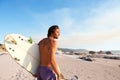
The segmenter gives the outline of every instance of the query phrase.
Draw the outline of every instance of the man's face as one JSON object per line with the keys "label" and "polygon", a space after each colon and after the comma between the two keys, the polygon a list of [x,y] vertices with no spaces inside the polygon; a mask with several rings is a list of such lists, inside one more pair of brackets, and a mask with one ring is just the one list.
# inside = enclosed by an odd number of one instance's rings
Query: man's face
{"label": "man's face", "polygon": [[53,35],[54,37],[54,39],[58,39],[58,38],[60,35],[60,30],[59,29],[55,29],[55,31]]}

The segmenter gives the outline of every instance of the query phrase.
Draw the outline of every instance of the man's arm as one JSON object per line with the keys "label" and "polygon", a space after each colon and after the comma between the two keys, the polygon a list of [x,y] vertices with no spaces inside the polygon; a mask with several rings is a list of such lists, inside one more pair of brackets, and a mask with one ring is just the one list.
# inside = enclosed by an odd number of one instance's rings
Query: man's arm
{"label": "man's arm", "polygon": [[58,68],[57,62],[56,61],[55,54],[57,50],[57,43],[54,41],[51,42],[50,53],[50,59],[51,65],[54,71],[57,75],[57,77],[60,77],[60,70]]}

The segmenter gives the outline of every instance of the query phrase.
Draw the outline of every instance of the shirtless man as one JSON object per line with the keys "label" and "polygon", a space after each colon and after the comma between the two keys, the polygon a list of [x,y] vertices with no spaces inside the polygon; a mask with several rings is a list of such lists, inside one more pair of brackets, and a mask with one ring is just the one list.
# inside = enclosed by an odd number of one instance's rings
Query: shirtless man
{"label": "shirtless man", "polygon": [[[57,50],[57,42],[53,39],[58,39],[58,38],[60,34],[59,27],[56,25],[54,25],[50,27],[48,31],[47,38],[42,39],[39,43],[40,57],[40,66],[38,70],[38,74],[37,77],[38,75],[37,79],[40,80],[61,80],[59,68],[58,70],[58,64],[56,63],[56,59],[55,54]],[[57,74],[57,78],[56,76]]]}

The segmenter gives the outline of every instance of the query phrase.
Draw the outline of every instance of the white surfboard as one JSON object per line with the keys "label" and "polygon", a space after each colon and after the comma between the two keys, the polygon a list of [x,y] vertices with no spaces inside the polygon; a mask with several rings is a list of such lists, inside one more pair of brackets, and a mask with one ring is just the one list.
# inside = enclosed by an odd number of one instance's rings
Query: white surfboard
{"label": "white surfboard", "polygon": [[5,44],[5,46],[7,50],[12,57],[12,59],[13,57],[18,64],[19,64],[25,69],[29,72],[34,75],[36,75],[37,69],[39,65],[40,61],[39,49],[38,44],[37,44],[34,42],[29,41],[29,38],[26,37],[19,34],[10,34],[6,35],[4,42]]}

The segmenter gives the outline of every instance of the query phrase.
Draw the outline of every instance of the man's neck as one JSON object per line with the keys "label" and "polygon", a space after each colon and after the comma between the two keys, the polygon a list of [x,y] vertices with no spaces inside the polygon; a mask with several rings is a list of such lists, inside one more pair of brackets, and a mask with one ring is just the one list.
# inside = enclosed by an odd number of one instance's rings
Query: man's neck
{"label": "man's neck", "polygon": [[54,38],[50,36],[49,38],[48,36],[49,39],[54,40]]}

